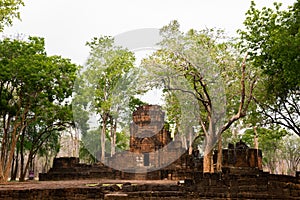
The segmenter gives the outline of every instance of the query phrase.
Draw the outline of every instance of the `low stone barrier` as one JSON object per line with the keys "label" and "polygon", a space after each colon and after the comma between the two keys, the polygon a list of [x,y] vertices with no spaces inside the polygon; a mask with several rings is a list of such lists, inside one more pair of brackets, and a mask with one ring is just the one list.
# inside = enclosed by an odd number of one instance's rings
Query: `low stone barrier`
{"label": "low stone barrier", "polygon": [[107,184],[92,184],[89,186],[85,185],[54,189],[48,188],[40,189],[36,188],[30,189],[18,188],[6,190],[0,188],[0,199],[10,200],[17,199],[36,200],[40,199],[47,200],[61,199],[74,200],[88,199],[121,200],[133,199],[137,200],[148,199],[154,200],[162,199],[166,199],[170,200],[181,199],[197,200],[204,199],[215,199],[222,200],[229,199],[233,200],[242,199],[271,199],[298,200],[300,196],[300,178],[295,176],[274,175],[254,169],[250,170],[242,168],[224,168],[223,173],[215,173],[211,174],[207,173],[197,173],[193,174],[194,179],[179,180],[177,185],[173,184],[166,184],[162,181],[155,184],[143,184],[142,180],[139,183],[131,184],[130,181],[117,184],[117,179],[115,183]]}

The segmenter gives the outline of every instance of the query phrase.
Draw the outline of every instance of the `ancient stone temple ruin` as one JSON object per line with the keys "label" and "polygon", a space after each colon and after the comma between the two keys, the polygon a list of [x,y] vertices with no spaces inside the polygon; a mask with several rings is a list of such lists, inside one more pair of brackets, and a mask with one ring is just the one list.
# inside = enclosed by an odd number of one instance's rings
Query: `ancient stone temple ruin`
{"label": "ancient stone temple ruin", "polygon": [[[48,173],[40,174],[39,181],[52,180],[65,180],[98,179],[102,180],[113,179],[116,181],[131,180],[179,180],[177,185],[155,185],[151,184],[133,185],[129,182],[120,189],[117,185],[109,186],[101,186],[93,188],[88,187],[62,191],[58,196],[70,199],[79,194],[83,199],[101,194],[99,199],[132,199],[144,199],[144,197],[154,199],[212,199],[299,199],[300,193],[300,174],[298,171],[296,176],[291,176],[270,174],[262,171],[262,152],[257,149],[251,149],[246,144],[241,141],[234,144],[229,144],[228,148],[222,150],[222,172],[214,173],[203,173],[203,159],[196,150],[190,156],[187,150],[183,148],[180,141],[173,141],[167,126],[164,124],[164,112],[162,112],[160,106],[146,105],[137,109],[133,114],[133,118],[130,128],[130,149],[107,158],[106,166],[101,162],[91,165],[79,163],[79,158],[71,157],[54,158],[53,166]],[[216,165],[217,156],[218,152],[214,152],[213,159]]]}
{"label": "ancient stone temple ruin", "polygon": [[[40,174],[40,180],[56,180],[79,179],[104,178],[113,179],[136,179],[141,180],[154,179],[158,180],[163,179],[176,180],[189,178],[193,179],[197,173],[202,173],[202,165],[203,161],[200,155],[196,151],[189,155],[187,149],[183,148],[180,141],[172,140],[169,130],[164,121],[165,115],[160,106],[154,105],[145,105],[140,107],[133,113],[132,120],[130,127],[130,150],[117,153],[113,156],[107,158],[106,165],[99,163],[91,165],[79,163],[79,158],[56,158],[52,167],[48,173]],[[248,148],[244,143],[240,142],[239,143],[230,145],[227,149],[223,149],[223,166],[224,170],[229,169],[248,169],[261,171],[262,167],[262,154],[261,150]],[[214,154],[214,161],[216,164],[217,156],[217,151]]]}
{"label": "ancient stone temple ruin", "polygon": [[136,153],[148,153],[156,151],[162,148],[171,142],[171,138],[170,133],[164,122],[165,115],[163,111],[161,110],[160,106],[153,106],[147,105],[138,108],[133,114],[133,122],[130,127],[130,151]]}
{"label": "ancient stone temple ruin", "polygon": [[[127,172],[134,178],[151,179],[156,179],[167,178],[168,174],[173,173],[178,168],[186,168],[188,156],[181,157],[187,151],[182,147],[181,142],[172,140],[169,130],[164,121],[165,115],[160,106],[152,105],[145,105],[140,107],[133,113],[132,122],[130,125],[130,150],[115,154],[113,157],[108,158],[108,165],[120,171]],[[180,161],[177,160],[182,157]]]}

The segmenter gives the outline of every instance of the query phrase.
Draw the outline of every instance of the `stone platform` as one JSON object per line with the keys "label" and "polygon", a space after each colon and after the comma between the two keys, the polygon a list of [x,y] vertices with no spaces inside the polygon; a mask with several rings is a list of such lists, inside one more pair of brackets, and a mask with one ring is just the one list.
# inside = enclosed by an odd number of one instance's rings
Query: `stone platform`
{"label": "stone platform", "polygon": [[281,175],[273,175],[256,169],[251,170],[243,168],[224,168],[223,173],[204,174],[200,173],[195,174],[195,179],[187,179],[183,181],[158,180],[154,181],[140,180],[108,180],[104,179],[84,180],[60,181],[31,181],[23,183],[14,182],[0,185],[0,199],[7,200],[21,199],[26,200],[54,200],[58,199],[75,200],[90,200],[94,199],[105,200],[124,200],[131,199],[140,200],[148,199],[155,200],[164,199],[172,200],[187,199],[191,200],[210,199],[224,200],[227,199],[235,200],[242,199],[254,199],[261,200],[274,199],[295,200],[300,198],[300,177],[287,176]]}

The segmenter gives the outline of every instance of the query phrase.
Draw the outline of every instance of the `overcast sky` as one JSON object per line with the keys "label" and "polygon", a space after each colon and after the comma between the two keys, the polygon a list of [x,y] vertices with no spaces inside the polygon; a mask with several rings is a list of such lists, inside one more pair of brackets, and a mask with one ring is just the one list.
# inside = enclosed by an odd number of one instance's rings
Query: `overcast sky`
{"label": "overcast sky", "polygon": [[[87,57],[89,49],[84,44],[93,37],[103,35],[109,35],[114,36],[130,30],[145,28],[160,28],[176,18],[181,25],[182,30],[185,31],[191,28],[198,29],[206,27],[210,28],[215,27],[225,29],[228,34],[233,35],[237,29],[242,27],[242,24],[245,18],[244,14],[248,9],[250,5],[250,0],[146,0],[67,0],[25,0],[25,6],[20,10],[22,21],[15,20],[13,27],[5,28],[4,35],[10,35],[21,34],[44,37],[46,41],[46,49],[49,55],[61,55],[70,59],[77,64],[84,64]],[[258,7],[267,6],[272,6],[273,0],[256,0]],[[292,4],[297,0],[279,0],[285,7]]]}

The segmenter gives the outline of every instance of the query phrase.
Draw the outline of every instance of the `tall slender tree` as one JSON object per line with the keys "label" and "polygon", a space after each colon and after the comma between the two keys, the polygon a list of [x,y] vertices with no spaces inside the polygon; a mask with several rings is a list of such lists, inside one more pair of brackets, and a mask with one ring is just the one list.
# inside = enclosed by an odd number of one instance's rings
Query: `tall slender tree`
{"label": "tall slender tree", "polygon": [[[81,75],[81,81],[78,86],[77,105],[81,106],[84,105],[84,109],[94,113],[97,119],[98,114],[101,130],[100,138],[101,146],[101,161],[104,162],[105,154],[106,133],[110,126],[111,142],[111,155],[115,152],[117,125],[121,115],[124,110],[124,104],[128,103],[130,98],[130,93],[126,93],[130,89],[132,80],[128,77],[132,72],[131,70],[134,66],[135,57],[133,53],[124,48],[114,45],[114,38],[104,36],[97,38],[93,38],[91,42],[87,42],[87,44],[90,48],[90,54],[86,64],[86,66]],[[80,96],[85,98],[79,98]]]}

